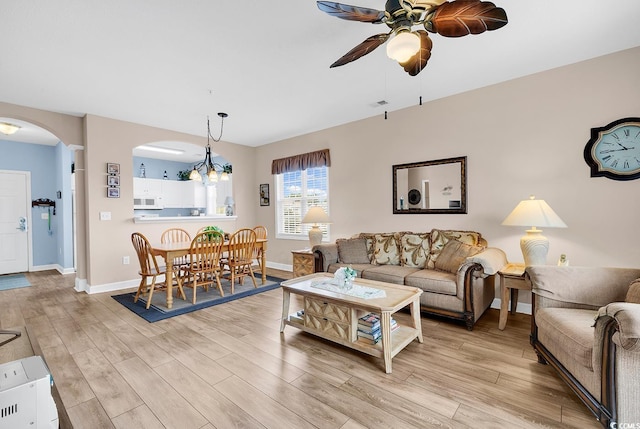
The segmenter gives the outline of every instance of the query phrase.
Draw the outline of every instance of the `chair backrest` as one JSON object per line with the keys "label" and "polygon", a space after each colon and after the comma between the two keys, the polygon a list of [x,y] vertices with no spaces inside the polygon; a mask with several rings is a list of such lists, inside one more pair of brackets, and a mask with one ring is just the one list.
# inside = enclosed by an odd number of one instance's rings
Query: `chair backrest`
{"label": "chair backrest", "polygon": [[218,270],[220,261],[221,251],[224,241],[222,234],[212,231],[206,231],[195,236],[191,243],[189,255],[190,253],[191,269],[204,272],[212,272]]}
{"label": "chair backrest", "polygon": [[169,243],[184,242],[191,241],[191,237],[189,233],[185,230],[181,228],[169,228],[162,233],[161,238],[161,243]]}
{"label": "chair backrest", "polygon": [[156,259],[151,250],[151,246],[147,238],[142,234],[135,232],[131,236],[132,243],[136,251],[140,265],[140,271],[142,275],[151,275],[159,271]]}
{"label": "chair backrest", "polygon": [[229,256],[235,263],[248,261],[249,262],[254,259],[254,251],[256,240],[256,232],[252,229],[244,228],[237,231],[230,237],[229,244]]}
{"label": "chair backrest", "polygon": [[[260,225],[253,228],[253,229],[256,233],[256,240],[263,239],[267,239],[267,228],[263,226]],[[258,247],[254,247],[253,255],[253,259],[257,259],[259,257],[260,251],[261,249]]]}

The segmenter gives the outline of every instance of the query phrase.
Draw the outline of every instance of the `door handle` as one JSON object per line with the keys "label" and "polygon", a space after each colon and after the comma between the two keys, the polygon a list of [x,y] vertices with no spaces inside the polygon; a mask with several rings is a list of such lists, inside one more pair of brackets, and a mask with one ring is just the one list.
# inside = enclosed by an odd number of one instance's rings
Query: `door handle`
{"label": "door handle", "polygon": [[15,228],[18,230],[25,232],[27,231],[26,218],[22,217],[20,217],[19,220],[19,227]]}

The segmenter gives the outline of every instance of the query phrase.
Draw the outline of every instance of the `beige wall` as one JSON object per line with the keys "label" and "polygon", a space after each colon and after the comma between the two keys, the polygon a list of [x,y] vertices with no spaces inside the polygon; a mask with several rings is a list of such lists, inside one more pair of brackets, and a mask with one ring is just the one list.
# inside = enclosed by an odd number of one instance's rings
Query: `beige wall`
{"label": "beige wall", "polygon": [[[561,253],[566,253],[572,265],[640,266],[639,230],[637,220],[640,209],[640,180],[623,182],[591,177],[582,153],[592,129],[623,117],[640,116],[640,48],[629,50],[389,113],[389,119],[384,121],[383,110],[375,117],[256,148],[256,183],[273,183],[270,171],[270,160],[327,147],[331,150],[330,188],[331,240],[363,231],[428,230],[434,227],[479,230],[490,244],[504,249],[511,261],[523,261],[518,242],[526,228],[500,226],[502,221],[518,202],[532,194],[547,201],[568,225],[567,229],[547,229],[544,234],[550,239],[549,263],[555,263]],[[392,215],[392,164],[468,156],[468,215]],[[291,264],[290,250],[303,248],[309,243],[289,240],[270,240],[268,261]],[[274,206],[257,208],[257,221],[274,230]]]}

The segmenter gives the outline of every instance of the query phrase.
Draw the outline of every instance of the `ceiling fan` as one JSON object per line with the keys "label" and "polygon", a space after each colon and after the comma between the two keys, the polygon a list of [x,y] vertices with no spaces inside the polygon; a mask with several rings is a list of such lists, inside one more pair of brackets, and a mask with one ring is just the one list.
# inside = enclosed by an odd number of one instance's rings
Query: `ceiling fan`
{"label": "ceiling fan", "polygon": [[[508,22],[506,12],[491,2],[478,0],[455,0],[448,2],[444,0],[387,0],[384,11],[327,1],[317,1],[318,8],[328,14],[342,19],[377,24],[384,23],[390,28],[390,32],[373,35],[352,49],[332,64],[331,68],[341,66],[364,56],[391,39],[387,47],[387,55],[398,62],[411,77],[417,75],[425,66],[431,55],[432,43],[427,32],[436,33],[446,37],[461,37],[470,34],[478,34],[503,27]],[[425,30],[412,31],[412,27],[423,24]]]}

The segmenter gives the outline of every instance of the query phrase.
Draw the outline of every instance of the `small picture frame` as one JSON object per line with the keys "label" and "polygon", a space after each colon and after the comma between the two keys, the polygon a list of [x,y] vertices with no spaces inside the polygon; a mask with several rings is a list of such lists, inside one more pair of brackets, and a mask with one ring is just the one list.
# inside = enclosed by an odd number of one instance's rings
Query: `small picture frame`
{"label": "small picture frame", "polygon": [[260,184],[259,186],[260,206],[269,206],[270,204],[269,189],[269,184]]}
{"label": "small picture frame", "polygon": [[120,173],[120,164],[114,163],[107,163],[107,173],[110,175],[119,175]]}
{"label": "small picture frame", "polygon": [[120,188],[118,187],[110,187],[108,188],[107,189],[107,197],[110,198],[120,198]]}
{"label": "small picture frame", "polygon": [[108,176],[108,186],[112,186],[119,187],[120,185],[120,176]]}

